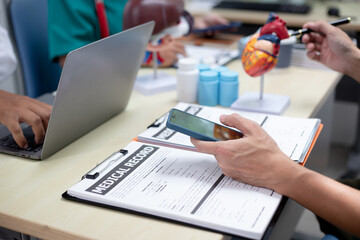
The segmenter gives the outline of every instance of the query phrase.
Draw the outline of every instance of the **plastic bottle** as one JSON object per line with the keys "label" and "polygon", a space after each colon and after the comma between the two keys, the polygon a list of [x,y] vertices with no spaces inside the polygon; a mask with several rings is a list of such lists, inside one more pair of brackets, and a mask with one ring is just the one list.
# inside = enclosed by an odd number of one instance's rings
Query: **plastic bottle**
{"label": "plastic bottle", "polygon": [[210,65],[206,64],[198,64],[197,67],[199,70],[199,72],[211,70],[211,69]]}
{"label": "plastic bottle", "polygon": [[178,64],[178,68],[176,76],[177,76],[177,97],[178,101],[190,103],[193,103],[197,101],[199,71],[197,68],[197,64],[196,60],[189,58],[183,58],[179,60]]}
{"label": "plastic bottle", "polygon": [[225,66],[219,66],[212,69],[212,70],[217,72],[219,77],[220,80],[221,72],[225,71],[229,71],[229,69]]}
{"label": "plastic bottle", "polygon": [[213,71],[203,71],[201,72],[200,73],[199,83],[198,102],[199,104],[209,106],[214,106],[218,104],[218,93],[219,83],[218,76],[217,72]]}
{"label": "plastic bottle", "polygon": [[220,75],[219,94],[219,104],[222,106],[226,107],[230,107],[232,103],[236,101],[238,97],[239,85],[238,77],[238,73],[234,71],[222,71]]}

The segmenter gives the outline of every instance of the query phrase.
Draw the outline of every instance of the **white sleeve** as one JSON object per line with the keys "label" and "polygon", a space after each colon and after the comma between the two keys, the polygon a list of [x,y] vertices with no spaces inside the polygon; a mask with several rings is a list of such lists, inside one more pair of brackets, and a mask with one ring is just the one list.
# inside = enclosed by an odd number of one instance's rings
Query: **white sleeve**
{"label": "white sleeve", "polygon": [[0,82],[7,78],[8,77],[13,73],[16,68],[17,62],[12,45],[7,32],[1,25],[0,27]]}

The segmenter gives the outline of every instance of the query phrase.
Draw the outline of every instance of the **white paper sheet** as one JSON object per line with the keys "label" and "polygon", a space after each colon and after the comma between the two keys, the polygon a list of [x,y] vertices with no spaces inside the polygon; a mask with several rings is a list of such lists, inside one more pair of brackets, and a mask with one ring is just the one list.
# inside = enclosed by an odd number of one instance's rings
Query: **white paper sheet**
{"label": "white paper sheet", "polygon": [[256,187],[236,181],[223,175],[214,157],[210,155],[136,142],[131,142],[125,149],[130,151],[95,179],[84,179],[67,191],[70,196],[149,214],[195,225],[248,238],[260,239],[266,230],[281,200],[282,196],[272,190]]}

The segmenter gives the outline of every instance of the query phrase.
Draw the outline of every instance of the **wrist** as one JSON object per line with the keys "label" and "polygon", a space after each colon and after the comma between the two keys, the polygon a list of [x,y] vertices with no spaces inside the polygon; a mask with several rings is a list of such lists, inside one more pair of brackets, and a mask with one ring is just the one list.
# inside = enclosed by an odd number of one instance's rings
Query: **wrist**
{"label": "wrist", "polygon": [[283,195],[290,197],[292,197],[294,190],[299,183],[301,183],[302,179],[304,179],[307,174],[308,170],[304,167],[300,165],[292,160],[288,158],[280,172],[277,173],[278,177],[278,181],[275,185],[273,189],[277,192]]}
{"label": "wrist", "polygon": [[346,69],[345,74],[352,77],[353,78],[357,81],[360,82],[360,49],[356,48],[352,53],[352,55],[349,61]]}

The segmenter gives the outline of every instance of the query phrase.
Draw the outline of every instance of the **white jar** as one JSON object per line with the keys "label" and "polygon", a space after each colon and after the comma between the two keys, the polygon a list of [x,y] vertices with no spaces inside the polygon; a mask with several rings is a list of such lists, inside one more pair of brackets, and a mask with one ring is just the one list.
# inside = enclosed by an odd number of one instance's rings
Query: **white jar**
{"label": "white jar", "polygon": [[179,60],[178,64],[178,68],[176,76],[177,78],[177,97],[178,101],[182,102],[193,103],[197,101],[199,71],[197,68],[197,61],[193,59],[189,58],[183,58]]}

